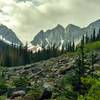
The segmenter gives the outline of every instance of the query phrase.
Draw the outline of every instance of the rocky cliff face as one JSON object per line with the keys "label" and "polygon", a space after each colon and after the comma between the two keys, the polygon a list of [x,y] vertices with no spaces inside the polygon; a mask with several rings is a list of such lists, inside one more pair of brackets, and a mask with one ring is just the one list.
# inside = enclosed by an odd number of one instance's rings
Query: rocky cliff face
{"label": "rocky cliff face", "polygon": [[69,41],[73,41],[74,40],[77,45],[80,41],[82,36],[82,35],[87,33],[89,37],[92,33],[93,33],[94,28],[95,29],[96,33],[96,35],[99,31],[100,27],[100,20],[98,20],[96,21],[92,23],[86,27],[85,28],[81,28],[77,26],[70,24],[65,28],[63,26],[59,25],[58,25],[54,28],[50,30],[47,30],[45,33],[43,30],[38,33],[34,38],[31,43],[34,45],[40,45],[40,46],[42,45],[46,47],[49,45],[50,46],[55,44],[57,44],[55,45],[60,47],[63,43],[63,45],[67,45],[65,44]]}
{"label": "rocky cliff face", "polygon": [[32,42],[32,44],[36,45],[40,45],[41,47],[41,45],[45,46],[45,47],[49,45],[50,46],[56,43],[56,45],[60,45],[59,44],[64,38],[65,29],[62,27],[64,26],[58,25],[56,27],[51,30],[47,30],[45,33],[43,30],[41,31],[37,34]]}
{"label": "rocky cliff face", "polygon": [[0,27],[0,36],[2,40],[10,44],[11,43],[18,44],[22,44],[22,43],[15,34],[12,30],[5,26],[1,24]]}

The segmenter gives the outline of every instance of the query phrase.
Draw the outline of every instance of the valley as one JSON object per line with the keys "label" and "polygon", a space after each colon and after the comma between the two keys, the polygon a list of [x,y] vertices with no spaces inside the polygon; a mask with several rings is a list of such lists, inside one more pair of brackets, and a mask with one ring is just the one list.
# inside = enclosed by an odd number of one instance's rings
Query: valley
{"label": "valley", "polygon": [[100,100],[100,12],[100,0],[0,0],[0,100]]}
{"label": "valley", "polygon": [[[65,31],[65,29],[60,25],[53,29],[53,33],[52,30],[48,30],[47,33],[43,33],[43,31],[42,31],[38,34],[37,35],[31,43],[31,45],[25,44],[27,45],[22,45],[22,43],[18,44],[15,43],[18,43],[12,40],[9,40],[9,43],[3,40],[2,38],[0,41],[0,100],[99,100],[100,96],[100,29],[98,25],[100,24],[100,20],[96,21],[91,24],[86,28],[84,30],[88,29],[89,30],[81,34],[76,31],[75,31],[77,26],[71,25],[73,24],[68,25],[69,34],[67,33],[65,34],[72,38],[73,35],[74,39],[73,40],[69,38],[69,41],[64,35],[65,41],[61,36],[62,32],[61,30]],[[13,34],[17,40],[16,35],[8,31],[10,29],[7,29],[7,35],[8,34]],[[78,27],[81,31],[82,32],[84,31]],[[49,32],[50,36],[48,35],[47,37],[48,31]],[[49,38],[52,42],[50,44]],[[44,40],[41,39],[46,39],[46,43]],[[55,34],[54,36],[51,34]],[[76,41],[78,38],[78,42]],[[73,33],[76,32],[75,34]],[[45,35],[47,36],[46,38]],[[59,39],[62,38],[61,40]]]}
{"label": "valley", "polygon": [[[68,97],[64,97],[66,95],[62,92],[66,92],[65,91],[69,93],[72,91],[72,87],[70,82],[74,75],[77,68],[78,67],[74,67],[77,66],[78,52],[73,52],[75,53],[66,53],[58,57],[52,58],[48,60],[46,60],[31,64],[23,66],[4,68],[2,69],[4,74],[6,83],[8,86],[9,87],[7,91],[6,90],[7,95],[11,89],[12,91],[11,93],[15,91],[21,91],[21,90],[25,92],[25,96],[24,97],[20,96],[18,97],[14,96],[16,97],[12,100],[38,100],[42,95],[44,89],[46,88],[51,91],[52,91],[52,100],[67,100],[65,99],[71,100],[74,98],[73,95],[68,95]],[[93,51],[95,55],[95,61],[94,65],[93,65],[95,69],[95,73],[98,75],[100,75],[100,50],[99,45],[95,47],[97,48],[92,48],[91,51],[93,50]],[[88,47],[87,45],[90,45],[90,47],[94,47],[94,44],[97,42],[89,44],[88,43],[85,47],[86,52],[85,55],[86,56],[84,60],[85,66],[86,66],[91,69],[91,60],[92,60],[91,56],[91,52],[86,50]],[[20,87],[20,89],[18,85],[22,85]],[[21,77],[23,81],[20,80]],[[15,84],[18,80],[19,82]],[[97,78],[100,79],[100,76]],[[100,81],[99,79],[98,82]],[[19,90],[14,90],[17,89]],[[98,100],[100,99],[95,99]],[[24,84],[23,82],[24,80]],[[24,79],[25,78],[27,79]],[[31,93],[33,94],[30,94]],[[62,96],[63,95],[63,98]],[[60,99],[61,98],[63,99]]]}

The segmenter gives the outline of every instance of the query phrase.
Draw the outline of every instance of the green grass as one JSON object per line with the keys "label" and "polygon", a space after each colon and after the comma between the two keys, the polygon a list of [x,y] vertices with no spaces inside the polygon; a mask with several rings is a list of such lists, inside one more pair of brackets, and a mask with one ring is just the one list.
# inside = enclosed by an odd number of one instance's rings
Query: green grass
{"label": "green grass", "polygon": [[[96,50],[100,50],[100,41],[95,41],[97,42],[92,42],[84,45],[84,51],[87,52],[93,51]],[[74,52],[67,52],[63,55],[65,56],[72,57],[76,56],[80,54],[80,49],[78,45],[78,49]]]}
{"label": "green grass", "polygon": [[[84,51],[87,52],[93,51],[96,50],[100,50],[100,41],[95,41],[97,42],[92,42],[84,45]],[[80,53],[80,49],[79,46],[76,52],[76,54],[79,54]]]}
{"label": "green grass", "polygon": [[0,96],[0,100],[7,100],[6,96]]}
{"label": "green grass", "polygon": [[100,41],[96,41],[96,42],[89,43],[85,45],[85,48],[87,51],[96,50],[100,49]]}

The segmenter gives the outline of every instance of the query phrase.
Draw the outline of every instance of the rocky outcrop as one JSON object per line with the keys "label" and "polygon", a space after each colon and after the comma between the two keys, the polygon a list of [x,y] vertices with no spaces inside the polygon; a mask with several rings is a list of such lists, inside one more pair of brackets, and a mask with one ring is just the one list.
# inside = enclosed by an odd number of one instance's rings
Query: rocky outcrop
{"label": "rocky outcrop", "polygon": [[[77,60],[77,55],[62,55],[60,56],[55,58],[51,58],[51,59],[39,62],[24,66],[14,67],[6,68],[6,69],[5,73],[6,77],[10,77],[6,79],[8,80],[6,81],[10,81],[9,82],[18,78],[21,76],[27,76],[27,77],[30,81],[29,80],[30,84],[29,89],[33,87],[32,86],[36,85],[41,86],[43,90],[41,95],[37,96],[41,99],[40,100],[50,99],[53,93],[55,88],[57,88],[61,90],[62,92],[63,90],[59,85],[59,80],[60,80],[65,76],[70,77],[75,74],[75,68],[77,67],[75,67]],[[24,95],[24,93],[18,91],[23,91],[27,94],[25,90],[23,89],[18,89],[16,90],[11,90],[13,91],[9,92],[10,96],[8,97],[16,98],[18,96],[20,97]],[[98,51],[96,51],[95,54],[95,63],[94,65],[96,70],[99,69],[100,69],[100,52]],[[84,61],[85,61],[86,65],[86,67],[91,68],[91,53],[86,53],[86,57]],[[16,100],[15,98],[14,100]],[[18,98],[17,100],[19,100]],[[26,98],[25,100],[27,100]]]}
{"label": "rocky outcrop", "polygon": [[16,98],[17,97],[21,96],[21,97],[25,95],[26,94],[25,91],[21,90],[19,91],[17,91],[13,92],[10,98],[11,100]]}

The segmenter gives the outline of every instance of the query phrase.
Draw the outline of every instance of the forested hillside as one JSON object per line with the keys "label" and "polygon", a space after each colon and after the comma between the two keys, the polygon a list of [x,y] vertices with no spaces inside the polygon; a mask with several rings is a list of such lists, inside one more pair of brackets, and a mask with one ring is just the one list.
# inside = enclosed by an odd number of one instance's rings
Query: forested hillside
{"label": "forested hillside", "polygon": [[[0,73],[0,80],[1,78],[0,85],[0,99],[2,100],[6,100],[7,98],[15,100],[43,100],[47,99],[56,100],[99,100],[100,96],[100,47],[99,42],[100,44],[100,39],[96,37],[98,36],[96,35],[91,35],[91,38],[87,38],[89,37],[83,35],[83,37],[80,44],[75,47],[73,44],[75,43],[70,43],[70,45],[67,45],[67,49],[62,48],[62,50],[58,50],[54,45],[52,48],[44,48],[43,50],[33,54],[32,62],[33,61],[35,62],[28,65],[16,67],[0,67],[1,68]],[[20,52],[19,46],[18,48],[10,46],[8,50],[12,50],[12,53],[14,52],[15,54]],[[24,48],[20,50],[25,50],[28,52],[25,54],[31,53],[33,52],[29,52]],[[74,46],[74,52],[73,50],[72,52],[73,48]],[[5,48],[6,46],[3,45]],[[24,60],[28,61],[27,59]],[[92,33],[95,34],[95,33],[96,32]],[[54,57],[56,58],[51,58]]]}

